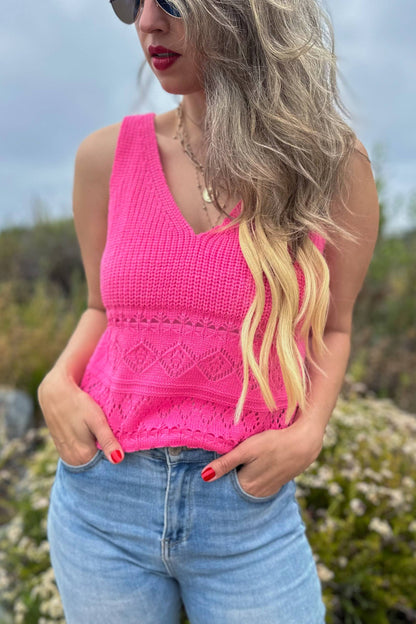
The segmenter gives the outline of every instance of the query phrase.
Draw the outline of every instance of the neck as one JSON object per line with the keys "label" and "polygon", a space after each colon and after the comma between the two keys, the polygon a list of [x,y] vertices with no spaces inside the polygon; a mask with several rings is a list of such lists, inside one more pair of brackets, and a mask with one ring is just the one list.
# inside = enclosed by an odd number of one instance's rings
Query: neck
{"label": "neck", "polygon": [[203,133],[203,128],[206,102],[204,92],[198,92],[183,96],[182,103],[182,108],[186,130],[191,146],[195,149],[195,153],[199,153],[201,148]]}

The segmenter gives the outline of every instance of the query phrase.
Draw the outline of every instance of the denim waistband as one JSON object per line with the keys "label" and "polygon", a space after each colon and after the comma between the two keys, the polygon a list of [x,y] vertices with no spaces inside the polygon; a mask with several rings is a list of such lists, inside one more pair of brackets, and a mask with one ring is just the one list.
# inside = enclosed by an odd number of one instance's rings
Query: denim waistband
{"label": "denim waistband", "polygon": [[204,462],[208,463],[221,456],[221,454],[215,451],[199,448],[192,448],[185,446],[175,446],[173,447],[163,447],[147,449],[136,451],[136,453],[170,463],[186,462],[190,463],[197,462]]}

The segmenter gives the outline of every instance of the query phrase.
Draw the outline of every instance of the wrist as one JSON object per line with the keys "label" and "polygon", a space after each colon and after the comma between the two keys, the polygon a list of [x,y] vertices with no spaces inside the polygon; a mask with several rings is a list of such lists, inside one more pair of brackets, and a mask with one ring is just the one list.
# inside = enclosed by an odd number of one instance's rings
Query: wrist
{"label": "wrist", "polygon": [[301,413],[294,424],[299,430],[303,441],[303,451],[309,454],[313,461],[318,457],[322,449],[325,432],[325,426],[321,423],[305,413]]}
{"label": "wrist", "polygon": [[74,389],[79,389],[79,386],[72,374],[62,366],[55,365],[46,375],[39,386],[38,393],[39,401],[43,398],[47,399],[56,395],[61,395],[67,391],[74,391]]}

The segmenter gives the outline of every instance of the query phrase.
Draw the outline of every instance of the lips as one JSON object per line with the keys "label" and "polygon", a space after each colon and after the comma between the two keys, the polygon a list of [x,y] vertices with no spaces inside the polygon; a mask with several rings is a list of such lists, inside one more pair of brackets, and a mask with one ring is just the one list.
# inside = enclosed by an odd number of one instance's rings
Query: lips
{"label": "lips", "polygon": [[149,46],[148,50],[151,57],[151,62],[154,68],[159,71],[164,71],[170,68],[177,60],[181,55],[172,50],[166,48],[162,46]]}
{"label": "lips", "polygon": [[181,55],[172,50],[166,48],[162,46],[154,46],[150,45],[148,48],[149,53],[151,57],[160,58],[168,58],[177,57]]}

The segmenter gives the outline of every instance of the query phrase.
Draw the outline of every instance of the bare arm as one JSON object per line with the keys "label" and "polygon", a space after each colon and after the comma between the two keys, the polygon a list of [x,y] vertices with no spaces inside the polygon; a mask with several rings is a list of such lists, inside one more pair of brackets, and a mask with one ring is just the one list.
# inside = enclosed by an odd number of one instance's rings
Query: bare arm
{"label": "bare arm", "polygon": [[326,257],[330,273],[330,307],[324,335],[324,341],[328,350],[317,362],[321,370],[314,368],[310,371],[311,383],[307,407],[298,417],[294,424],[282,430],[270,430],[251,436],[229,452],[209,464],[216,474],[210,481],[219,478],[238,465],[244,464],[239,473],[239,480],[244,490],[255,496],[266,496],[276,493],[281,486],[305,470],[318,456],[322,448],[324,432],[336,402],[344,378],[349,356],[353,308],[362,285],[374,250],[378,231],[379,209],[376,187],[372,172],[364,146],[358,143],[360,154],[355,153],[350,164],[351,187],[348,202],[348,211],[334,209],[339,216],[335,217],[339,225],[356,236],[355,243],[340,236],[327,246]]}
{"label": "bare arm", "polygon": [[105,310],[101,299],[99,277],[100,262],[106,240],[108,196],[108,189],[119,123],[90,134],[80,145],[76,154],[73,194],[74,221],[82,256],[88,287],[88,307],[81,317],[68,343],[55,364],[39,386],[38,397],[45,419],[59,453],[66,462],[75,465],[86,463],[95,454],[97,439],[110,461],[112,452],[121,449],[111,430],[101,409],[79,386],[85,368],[107,324]]}
{"label": "bare arm", "polygon": [[350,174],[353,180],[348,203],[349,212],[338,211],[337,223],[356,237],[356,241],[349,241],[339,235],[332,243],[327,245],[326,258],[330,272],[330,292],[331,296],[329,312],[324,337],[324,341],[328,350],[317,362],[323,373],[315,369],[310,370],[311,390],[308,400],[309,406],[301,416],[304,421],[309,420],[312,429],[317,429],[318,451],[320,448],[319,441],[323,436],[342,385],[349,358],[354,304],[361,289],[370,263],[377,239],[379,220],[379,207],[376,187],[367,153],[364,147],[360,142],[359,151],[367,159],[355,154],[352,160]]}

